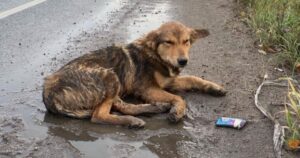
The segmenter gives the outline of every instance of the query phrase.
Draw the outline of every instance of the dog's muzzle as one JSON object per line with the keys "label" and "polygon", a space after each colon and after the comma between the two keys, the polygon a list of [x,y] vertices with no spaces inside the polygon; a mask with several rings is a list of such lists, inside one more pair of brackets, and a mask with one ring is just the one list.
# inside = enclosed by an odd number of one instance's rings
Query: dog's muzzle
{"label": "dog's muzzle", "polygon": [[186,66],[188,61],[187,59],[183,58],[179,58],[177,61],[179,66],[182,67]]}

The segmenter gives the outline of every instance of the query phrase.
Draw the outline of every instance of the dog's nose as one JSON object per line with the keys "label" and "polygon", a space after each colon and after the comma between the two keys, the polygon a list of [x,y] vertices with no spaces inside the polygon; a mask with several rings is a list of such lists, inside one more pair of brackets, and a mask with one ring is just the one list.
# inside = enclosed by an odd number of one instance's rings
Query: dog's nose
{"label": "dog's nose", "polygon": [[181,66],[185,66],[187,64],[188,60],[184,58],[180,58],[177,60],[179,65]]}

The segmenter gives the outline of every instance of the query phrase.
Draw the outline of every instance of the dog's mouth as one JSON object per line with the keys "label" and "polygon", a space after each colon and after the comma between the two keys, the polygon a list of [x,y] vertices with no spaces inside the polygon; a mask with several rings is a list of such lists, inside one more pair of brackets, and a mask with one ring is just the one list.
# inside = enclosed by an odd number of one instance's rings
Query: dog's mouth
{"label": "dog's mouth", "polygon": [[179,67],[178,70],[180,72],[185,68],[183,67]]}
{"label": "dog's mouth", "polygon": [[182,69],[188,65],[176,65],[177,68],[181,68]]}
{"label": "dog's mouth", "polygon": [[172,69],[182,70],[183,68],[187,66],[186,62],[185,64],[179,64],[177,60],[175,61],[169,58],[164,58],[160,56],[159,57],[163,64]]}
{"label": "dog's mouth", "polygon": [[171,65],[172,69],[176,69],[181,71],[182,70],[187,66],[185,65],[174,64],[170,63],[170,67]]}
{"label": "dog's mouth", "polygon": [[179,69],[183,69],[188,65],[181,65],[177,63],[173,64],[175,63],[168,62],[169,66],[173,67],[172,68]]}

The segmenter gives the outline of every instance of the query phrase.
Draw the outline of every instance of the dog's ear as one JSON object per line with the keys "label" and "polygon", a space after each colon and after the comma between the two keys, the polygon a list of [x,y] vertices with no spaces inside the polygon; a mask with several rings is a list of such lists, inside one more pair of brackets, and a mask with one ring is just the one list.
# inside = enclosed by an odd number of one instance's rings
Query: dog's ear
{"label": "dog's ear", "polygon": [[159,34],[157,30],[156,30],[149,32],[145,37],[143,42],[146,46],[154,51],[156,51],[158,44],[159,43],[158,38]]}
{"label": "dog's ear", "polygon": [[191,33],[190,38],[191,43],[194,43],[197,39],[202,38],[203,38],[209,35],[209,31],[205,29],[191,29]]}

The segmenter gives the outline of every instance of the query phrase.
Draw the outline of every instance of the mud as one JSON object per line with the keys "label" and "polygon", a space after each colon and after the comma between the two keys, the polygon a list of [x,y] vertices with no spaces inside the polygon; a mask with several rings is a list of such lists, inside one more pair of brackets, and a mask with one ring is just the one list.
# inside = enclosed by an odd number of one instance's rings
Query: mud
{"label": "mud", "polygon": [[[151,1],[141,0],[125,1],[104,1],[88,2],[72,2],[51,1],[33,8],[34,12],[40,12],[44,11],[54,15],[58,12],[63,13],[56,18],[58,25],[54,22],[52,17],[43,13],[30,23],[20,21],[24,20],[32,21],[32,19],[22,18],[22,15],[16,15],[2,21],[0,28],[3,33],[0,37],[0,63],[2,71],[0,73],[0,157],[146,157],[183,157],[201,157],[206,158],[241,157],[246,158],[259,157],[270,158],[274,157],[272,144],[273,126],[255,107],[253,98],[256,89],[266,72],[272,79],[285,74],[274,70],[275,65],[270,59],[273,55],[265,56],[259,54],[253,45],[254,41],[249,29],[240,21],[234,12],[235,5],[234,1],[213,0],[205,0],[199,1],[193,0],[183,1],[179,0],[171,1],[157,0]],[[57,116],[47,113],[42,102],[41,89],[44,77],[72,59],[86,52],[110,45],[112,43],[127,43],[157,27],[162,23],[170,20],[178,20],[190,26],[197,28],[207,28],[212,32],[210,36],[196,43],[191,50],[191,61],[183,73],[195,75],[223,84],[229,92],[226,97],[217,98],[197,93],[180,94],[184,97],[188,104],[188,115],[183,122],[176,124],[170,124],[167,120],[165,114],[141,118],[145,120],[147,124],[143,130],[134,130],[121,127],[94,124],[86,120],[71,119],[66,117]],[[214,122],[219,116],[238,117],[250,121],[244,129],[238,130],[214,127]],[[270,89],[267,93],[279,97],[283,92]],[[300,157],[289,152],[284,152],[283,157]],[[63,8],[54,4],[59,3],[66,3],[68,7]],[[31,15],[29,10],[23,14]],[[57,8],[52,12],[51,7]],[[264,97],[265,101],[271,97]],[[40,32],[31,31],[36,29]]]}

